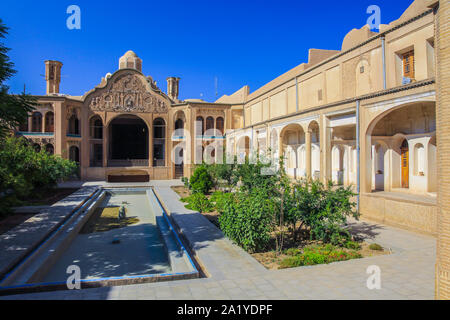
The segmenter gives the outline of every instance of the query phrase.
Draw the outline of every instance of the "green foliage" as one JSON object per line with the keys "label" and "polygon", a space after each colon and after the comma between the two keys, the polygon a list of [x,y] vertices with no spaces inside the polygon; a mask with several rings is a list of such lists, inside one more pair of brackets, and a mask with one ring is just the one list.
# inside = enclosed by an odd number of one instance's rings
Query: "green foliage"
{"label": "green foliage", "polygon": [[185,188],[189,189],[189,179],[186,177],[182,177],[181,180],[183,183]]}
{"label": "green foliage", "polygon": [[359,250],[361,249],[361,245],[357,242],[353,241],[347,241],[345,244],[345,248],[355,250]]}
{"label": "green foliage", "polygon": [[218,188],[228,189],[233,183],[232,179],[234,170],[236,166],[236,160],[231,161],[227,161],[227,158],[224,152],[224,155],[222,163],[210,164],[203,163],[206,168],[213,181],[213,187]]}
{"label": "green foliage", "polygon": [[200,193],[195,193],[190,196],[186,198],[183,199],[183,202],[187,202],[188,203],[185,207],[188,209],[200,212],[201,213],[205,213],[211,212],[214,210],[214,206],[212,204],[204,194]]}
{"label": "green foliage", "polygon": [[[14,128],[27,121],[29,112],[31,112],[36,104],[36,99],[24,93],[20,95],[12,95],[8,93],[9,87],[3,83],[17,72],[13,69],[14,65],[10,60],[7,54],[10,49],[5,47],[0,41],[0,138],[4,138]],[[8,28],[3,24],[0,18],[0,39],[5,38],[8,32]]]}
{"label": "green foliage", "polygon": [[268,212],[273,212],[273,205],[267,195],[263,190],[254,189],[247,193],[237,193],[233,196],[227,197],[224,202],[223,210],[219,218],[220,227],[224,234],[229,238],[246,250],[250,252],[256,252],[266,248],[270,240],[271,222],[271,218]]}
{"label": "green foliage", "polygon": [[374,244],[370,244],[369,249],[377,251],[382,251],[383,249],[384,248],[380,245],[376,243],[372,243]]}
{"label": "green foliage", "polygon": [[231,180],[233,185],[241,184],[241,191],[247,192],[253,189],[257,188],[263,190],[268,193],[268,196],[278,194],[279,190],[276,188],[280,182],[281,173],[278,171],[273,174],[264,174],[264,170],[270,169],[270,165],[258,160],[253,163],[247,158],[244,163],[236,165],[233,171],[231,176]]}
{"label": "green foliage", "polygon": [[210,201],[214,206],[217,211],[217,212],[222,213],[224,210],[226,202],[232,199],[233,195],[230,193],[225,193],[221,191],[215,191],[211,196]]}
{"label": "green foliage", "polygon": [[206,194],[210,191],[213,186],[213,181],[205,165],[199,165],[195,170],[191,178],[190,179],[189,186],[193,193],[199,193]]}
{"label": "green foliage", "polygon": [[327,245],[323,246],[311,246],[304,248],[303,252],[297,252],[300,250],[295,251],[291,251],[291,256],[286,258],[281,261],[280,266],[281,269],[295,267],[322,264],[327,264],[340,261],[344,261],[352,259],[357,259],[362,257],[358,252],[354,251],[345,251],[339,248],[332,245]]}
{"label": "green foliage", "polygon": [[[325,185],[320,182],[307,180],[295,182],[288,178],[285,172],[282,157],[278,170],[274,170],[267,162],[258,157],[255,162],[246,157],[245,163],[238,164],[235,157],[233,164],[223,165],[203,165],[198,167],[190,181],[191,191],[206,193],[209,189],[197,181],[209,181],[208,176],[213,180],[212,184],[217,185],[218,181],[228,181],[230,187],[233,191],[233,195],[221,192],[214,193],[211,198],[211,202],[220,214],[219,220],[221,228],[224,234],[247,250],[254,252],[266,247],[270,239],[275,236],[276,252],[282,252],[286,230],[291,230],[294,241],[301,230],[309,233],[311,239],[342,246],[351,240],[350,233],[344,228],[349,216],[359,217],[353,210],[355,205],[351,200],[354,195],[350,188],[336,187],[330,183]],[[270,170],[272,174],[265,174]]]}
{"label": "green foliage", "polygon": [[[19,199],[23,199],[29,196],[33,193],[43,192],[55,186],[58,181],[68,178],[77,168],[77,164],[69,160],[63,159],[61,157],[48,154],[44,149],[38,152],[23,138],[8,137],[0,141],[0,193],[6,194],[9,192]],[[9,206],[13,204],[5,198],[1,200],[2,205],[0,212],[7,212]]]}
{"label": "green foliage", "polygon": [[320,240],[326,243],[331,243],[337,245],[343,245],[350,240],[350,235],[347,230],[343,227],[346,224],[348,216],[359,217],[353,210],[355,205],[351,200],[354,195],[350,187],[346,188],[342,187],[334,187],[331,183],[326,186],[318,181],[309,181],[305,180],[295,184],[291,187],[286,188],[286,194],[284,198],[284,206],[286,209],[286,221],[292,225],[296,225],[298,221],[304,226],[308,228],[312,239]]}

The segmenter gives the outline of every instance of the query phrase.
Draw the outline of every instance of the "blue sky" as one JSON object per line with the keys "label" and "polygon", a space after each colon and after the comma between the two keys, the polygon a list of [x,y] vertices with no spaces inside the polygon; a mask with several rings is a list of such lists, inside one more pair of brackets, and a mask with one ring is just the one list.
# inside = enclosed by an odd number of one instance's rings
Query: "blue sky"
{"label": "blue sky", "polygon": [[[5,43],[11,49],[10,56],[18,72],[8,83],[14,93],[22,92],[25,83],[28,92],[34,94],[45,94],[44,61],[50,59],[63,61],[61,93],[80,95],[96,86],[106,73],[117,71],[118,59],[128,50],[134,50],[143,61],[143,74],[153,76],[161,89],[166,90],[166,78],[171,75],[180,77],[180,98],[202,98],[208,101],[216,101],[215,76],[218,80],[218,98],[224,94],[231,94],[245,85],[249,85],[252,92],[281,74],[307,60],[309,48],[340,49],[344,37],[351,29],[363,26],[369,16],[366,12],[367,6],[375,4],[381,8],[381,23],[388,23],[398,18],[413,0],[389,0],[291,1],[280,0],[276,1],[231,0],[187,1],[131,1],[83,1],[79,0],[63,1],[0,1],[0,17],[10,30]],[[70,4],[77,4],[81,10],[81,30],[69,30],[66,26],[67,15],[66,10]]]}

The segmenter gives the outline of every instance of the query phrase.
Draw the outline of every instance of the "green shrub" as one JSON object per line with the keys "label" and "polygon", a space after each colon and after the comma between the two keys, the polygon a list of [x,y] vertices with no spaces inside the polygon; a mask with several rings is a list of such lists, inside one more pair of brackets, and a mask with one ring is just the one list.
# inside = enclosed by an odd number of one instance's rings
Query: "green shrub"
{"label": "green shrub", "polygon": [[185,207],[188,209],[200,212],[200,213],[211,212],[214,210],[214,207],[205,195],[201,193],[195,193],[188,197],[183,199],[184,201],[182,202],[188,202],[188,203]]}
{"label": "green shrub", "polygon": [[[76,163],[59,156],[48,154],[44,149],[37,153],[25,138],[8,137],[0,141],[0,194],[7,192],[8,190],[12,191],[14,197],[21,199],[25,199],[32,194],[43,193],[56,186],[57,182],[69,177],[76,171],[77,167]],[[1,212],[6,212],[11,203],[11,199],[7,200],[7,196],[1,199],[2,205]]]}
{"label": "green shrub", "polygon": [[189,179],[186,177],[182,177],[181,180],[183,183],[185,188],[189,189],[190,188],[189,183]]}
{"label": "green shrub", "polygon": [[382,251],[383,249],[384,248],[380,245],[376,243],[372,243],[374,244],[370,244],[369,249],[377,251]]}
{"label": "green shrub", "polygon": [[213,182],[212,178],[208,172],[207,168],[203,165],[199,165],[195,170],[192,176],[189,181],[189,186],[193,193],[200,193],[207,194],[213,186]]}
{"label": "green shrub", "polygon": [[355,250],[359,250],[361,249],[361,245],[357,242],[353,241],[347,241],[345,244],[345,248]]}
{"label": "green shrub", "polygon": [[[349,232],[343,227],[346,223],[349,216],[358,218],[358,214],[352,211],[355,205],[351,200],[354,195],[350,187],[346,188],[342,187],[335,188],[330,182],[327,186],[318,181],[303,181],[293,185],[290,197],[285,197],[285,206],[292,209],[289,214],[291,223],[299,222],[310,230],[311,238],[336,245],[344,246],[347,241],[351,238]],[[286,204],[287,199],[296,205],[292,205]]]}
{"label": "green shrub", "polygon": [[344,261],[352,259],[357,259],[362,257],[360,254],[354,251],[344,251],[335,246],[329,245],[324,246],[312,246],[304,248],[303,252],[284,259],[280,263],[280,269],[288,268],[321,264],[327,264],[340,261]]}
{"label": "green shrub", "polygon": [[266,193],[259,189],[255,189],[248,193],[237,193],[233,196],[225,199],[222,212],[219,218],[220,228],[226,236],[246,250],[250,252],[254,252],[262,250],[266,248],[270,240],[271,222],[270,215],[266,212],[272,212],[271,203]]}
{"label": "green shrub", "polygon": [[293,256],[297,255],[301,253],[301,250],[296,248],[291,248],[286,250],[285,250],[282,252],[286,255]]}
{"label": "green shrub", "polygon": [[225,193],[221,191],[215,191],[211,196],[210,201],[214,206],[217,211],[217,212],[222,213],[224,210],[226,201],[232,198],[233,195],[230,193]]}

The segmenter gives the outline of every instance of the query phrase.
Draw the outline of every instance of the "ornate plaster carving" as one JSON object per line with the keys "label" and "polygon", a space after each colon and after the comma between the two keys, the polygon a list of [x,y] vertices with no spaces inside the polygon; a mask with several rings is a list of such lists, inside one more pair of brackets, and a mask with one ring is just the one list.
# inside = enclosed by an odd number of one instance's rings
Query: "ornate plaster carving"
{"label": "ornate plaster carving", "polygon": [[97,93],[94,93],[89,103],[89,107],[94,111],[130,112],[141,112],[164,113],[168,111],[168,106],[166,102],[155,95],[150,93],[141,79],[136,74],[125,74],[115,79],[113,83]]}
{"label": "ornate plaster carving", "polygon": [[223,110],[215,109],[211,108],[213,109],[199,109],[198,108],[197,115],[212,116],[220,116],[224,117],[224,112]]}

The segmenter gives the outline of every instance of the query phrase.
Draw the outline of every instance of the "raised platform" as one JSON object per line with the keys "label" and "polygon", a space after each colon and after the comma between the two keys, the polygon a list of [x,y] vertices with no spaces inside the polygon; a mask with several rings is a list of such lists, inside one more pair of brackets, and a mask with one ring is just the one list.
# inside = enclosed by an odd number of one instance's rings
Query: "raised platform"
{"label": "raised platform", "polygon": [[362,193],[360,199],[360,210],[363,217],[377,222],[402,228],[435,236],[437,233],[437,198],[430,196],[409,194],[401,192],[374,192],[372,193]]}

